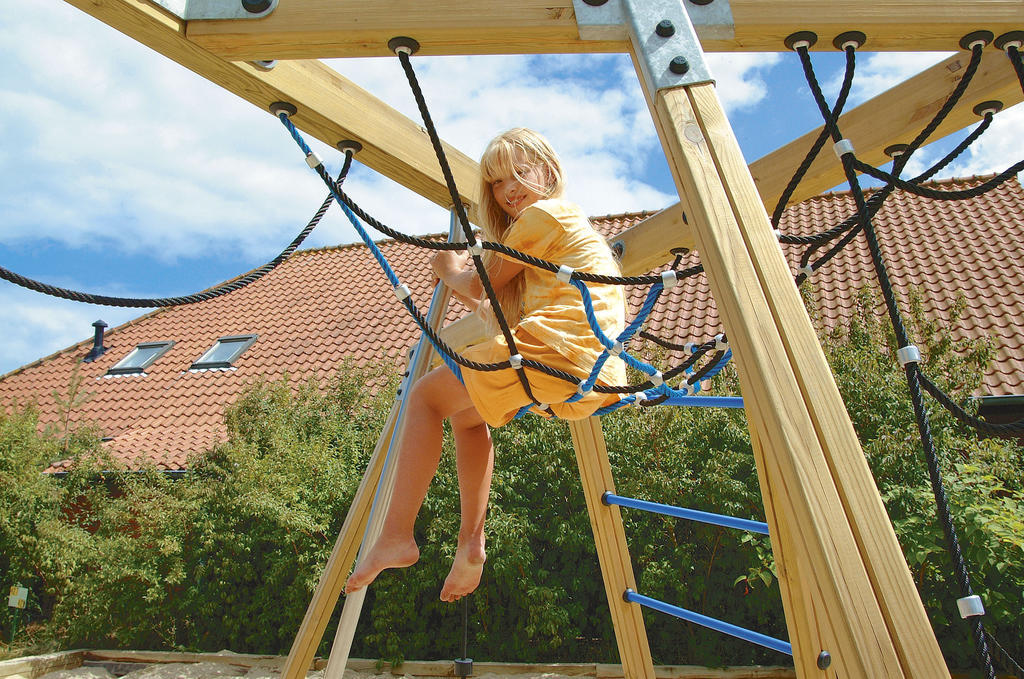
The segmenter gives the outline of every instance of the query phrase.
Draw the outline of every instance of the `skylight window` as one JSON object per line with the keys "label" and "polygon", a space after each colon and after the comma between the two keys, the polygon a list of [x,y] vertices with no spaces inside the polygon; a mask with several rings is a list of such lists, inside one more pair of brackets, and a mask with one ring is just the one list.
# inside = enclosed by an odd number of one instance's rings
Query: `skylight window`
{"label": "skylight window", "polygon": [[108,370],[107,375],[114,375],[141,374],[173,345],[173,341],[140,343],[120,361]]}
{"label": "skylight window", "polygon": [[214,346],[189,367],[193,370],[231,367],[235,360],[256,341],[257,335],[226,336],[218,339]]}

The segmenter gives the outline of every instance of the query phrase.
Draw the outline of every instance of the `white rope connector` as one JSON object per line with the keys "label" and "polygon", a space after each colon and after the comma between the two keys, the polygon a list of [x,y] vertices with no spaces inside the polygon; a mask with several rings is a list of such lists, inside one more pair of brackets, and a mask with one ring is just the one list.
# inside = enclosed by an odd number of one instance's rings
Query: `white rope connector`
{"label": "white rope connector", "polygon": [[560,281],[568,283],[571,279],[574,269],[565,265],[561,265],[555,277]]}
{"label": "white rope connector", "polygon": [[509,360],[512,368],[518,370],[522,369],[522,365],[523,357],[519,354],[514,354],[510,356]]}
{"label": "white rope connector", "polygon": [[608,348],[608,353],[613,356],[620,356],[624,348],[621,341],[616,341],[612,347]]}
{"label": "white rope connector", "polygon": [[854,154],[854,148],[852,142],[848,139],[842,139],[834,144],[833,149],[838,158],[842,159],[845,154]]}
{"label": "white rope connector", "polygon": [[807,265],[799,268],[798,273],[805,275],[808,279],[813,275],[814,271],[811,265]]}
{"label": "white rope connector", "polygon": [[773,233],[777,241],[781,241],[781,239],[783,235],[782,231],[779,229],[773,229]]}
{"label": "white rope connector", "polygon": [[411,295],[410,290],[406,284],[402,284],[395,287],[394,291],[399,301],[403,301]]}
{"label": "white rope connector", "polygon": [[921,354],[918,348],[913,345],[908,345],[897,350],[897,358],[901,366],[904,367],[910,363],[919,363],[921,360]]}
{"label": "white rope connector", "polygon": [[578,386],[578,388],[576,393],[582,396],[585,396],[592,391],[592,386],[587,385],[586,381],[581,381]]}
{"label": "white rope connector", "polygon": [[484,249],[481,243],[477,242],[477,243],[468,246],[467,251],[469,255],[474,257],[478,257],[483,255]]}
{"label": "white rope connector", "polygon": [[984,615],[985,611],[982,599],[977,594],[972,596],[964,597],[957,600],[957,605],[962,619],[966,619],[970,617],[975,617]]}
{"label": "white rope connector", "polygon": [[683,393],[684,396],[690,396],[694,395],[695,391],[694,386],[687,382],[684,382],[681,386],[679,390]]}
{"label": "white rope connector", "polygon": [[549,411],[550,407],[550,404],[545,403],[541,403],[537,405],[538,409],[542,411]]}
{"label": "white rope connector", "polygon": [[660,387],[664,384],[664,380],[663,375],[660,371],[657,371],[650,376],[650,380],[655,387]]}
{"label": "white rope connector", "polygon": [[697,343],[691,341],[685,344],[684,347],[685,351],[691,353],[696,353],[698,347]]}
{"label": "white rope connector", "polygon": [[715,337],[715,350],[723,351],[729,348],[729,344],[725,339],[724,334],[719,333]]}
{"label": "white rope connector", "polygon": [[321,159],[315,152],[311,151],[306,157],[306,162],[309,167],[313,169],[318,167],[323,164]]}
{"label": "white rope connector", "polygon": [[640,391],[635,393],[634,405],[638,406],[642,406],[642,404],[648,400],[646,395],[644,391]]}
{"label": "white rope connector", "polygon": [[667,290],[677,285],[679,281],[676,272],[673,270],[669,270],[661,273],[663,288]]}
{"label": "white rope connector", "polygon": [[796,50],[800,48],[811,48],[811,42],[807,40],[796,40],[792,45],[791,49]]}

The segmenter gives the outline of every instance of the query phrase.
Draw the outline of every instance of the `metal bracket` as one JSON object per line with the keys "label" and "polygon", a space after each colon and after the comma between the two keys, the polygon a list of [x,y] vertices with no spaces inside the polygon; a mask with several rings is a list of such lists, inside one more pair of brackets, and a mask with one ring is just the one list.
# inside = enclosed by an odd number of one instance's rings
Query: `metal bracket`
{"label": "metal bracket", "polygon": [[603,40],[629,38],[639,59],[642,75],[650,91],[654,92],[662,89],[713,81],[704,59],[696,29],[699,25],[703,36],[716,38],[731,37],[735,34],[729,0],[715,0],[703,5],[685,0],[573,0],[580,37],[584,40]]}
{"label": "metal bracket", "polygon": [[198,20],[255,19],[265,17],[277,8],[279,0],[150,0],[183,20]]}

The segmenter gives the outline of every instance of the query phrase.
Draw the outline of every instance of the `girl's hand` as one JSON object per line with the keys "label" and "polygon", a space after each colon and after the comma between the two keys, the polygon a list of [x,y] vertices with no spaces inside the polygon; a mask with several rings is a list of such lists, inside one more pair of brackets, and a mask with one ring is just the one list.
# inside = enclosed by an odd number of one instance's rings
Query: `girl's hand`
{"label": "girl's hand", "polygon": [[432,259],[431,264],[432,270],[438,278],[445,281],[464,270],[469,260],[469,255],[466,251],[443,250],[437,252]]}

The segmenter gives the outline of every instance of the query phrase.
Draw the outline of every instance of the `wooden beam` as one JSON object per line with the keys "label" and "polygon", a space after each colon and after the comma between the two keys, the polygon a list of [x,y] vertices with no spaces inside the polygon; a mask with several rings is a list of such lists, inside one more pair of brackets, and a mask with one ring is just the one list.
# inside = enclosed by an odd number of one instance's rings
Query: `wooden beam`
{"label": "wooden beam", "polygon": [[833,379],[726,118],[711,84],[657,92],[656,110],[680,193],[687,196],[701,258],[735,355],[752,434],[758,447],[758,474],[766,493],[766,514],[778,525],[772,548],[785,573],[800,575],[784,601],[790,621],[796,616],[812,622],[790,626],[798,677],[818,676],[813,664],[819,650],[829,650],[835,675],[931,678],[949,676]]}
{"label": "wooden beam", "polygon": [[[433,0],[428,3],[418,0],[287,0],[265,18],[223,21],[191,21],[186,32],[191,41],[227,59],[298,59],[388,55],[387,40],[404,34],[420,41],[423,55],[594,52],[628,52],[628,41],[624,29],[621,35],[604,41],[580,40],[572,0]],[[815,48],[831,50],[834,36],[853,29],[864,32],[868,38],[867,49],[874,51],[956,50],[961,36],[984,28],[998,35],[1023,28],[1019,0],[963,0],[941,4],[930,0],[855,0],[729,0],[735,29],[733,37],[722,37],[721,31],[698,33],[705,52],[785,51],[784,38],[796,31],[811,30],[821,38]]]}
{"label": "wooden beam", "polygon": [[655,675],[649,644],[640,607],[625,601],[623,597],[628,588],[636,592],[637,588],[619,507],[605,504],[600,500],[605,492],[615,493],[615,487],[599,417],[591,417],[581,420],[570,421],[569,425],[590,520],[621,662],[626,679],[654,679]]}
{"label": "wooden beam", "polygon": [[[970,58],[968,52],[959,52],[842,115],[839,124],[844,136],[853,142],[858,158],[877,167],[891,160],[883,150],[893,144],[911,142],[941,108],[962,77]],[[1024,100],[1020,85],[1006,56],[1000,52],[986,51],[975,75],[960,102],[930,138],[935,141],[982,120],[972,111],[975,105],[984,101],[999,100],[1008,108]],[[750,164],[750,170],[765,207],[771,214],[790,179],[818,135],[818,130],[814,130]],[[791,205],[819,194],[846,181],[842,166],[831,149],[830,140],[809,169],[805,178],[789,201]],[[815,107],[809,94],[805,105]]]}
{"label": "wooden beam", "polygon": [[[186,39],[184,22],[147,0],[65,0],[70,4],[264,110],[274,101],[289,101],[300,110],[292,119],[300,129],[333,147],[339,140],[352,139],[363,144],[364,150],[359,153],[359,161],[445,208],[451,207],[451,202],[428,137],[420,126],[323,64],[316,61],[279,62],[267,72],[245,61],[230,62],[210,53]],[[449,145],[444,146],[464,203],[475,204],[477,200],[479,173],[477,163]]]}
{"label": "wooden beam", "polygon": [[7,679],[34,679],[50,673],[77,668],[81,666],[85,652],[81,650],[70,650],[41,655],[17,658],[0,661],[0,678]]}

